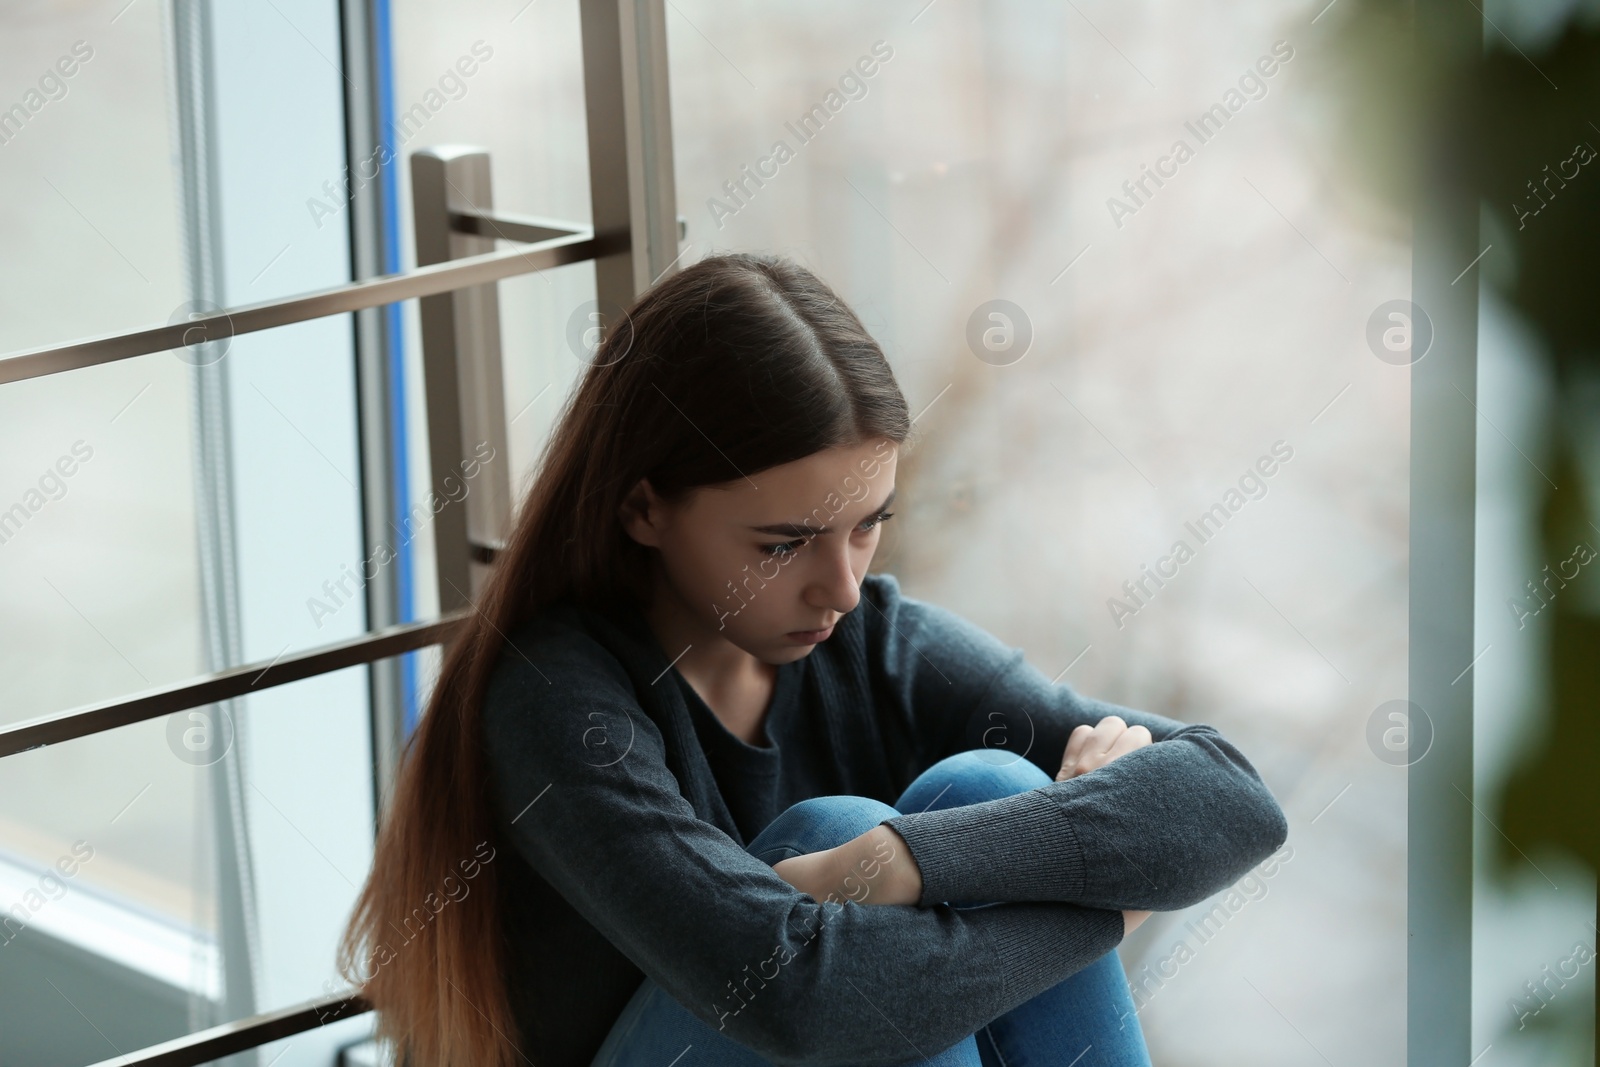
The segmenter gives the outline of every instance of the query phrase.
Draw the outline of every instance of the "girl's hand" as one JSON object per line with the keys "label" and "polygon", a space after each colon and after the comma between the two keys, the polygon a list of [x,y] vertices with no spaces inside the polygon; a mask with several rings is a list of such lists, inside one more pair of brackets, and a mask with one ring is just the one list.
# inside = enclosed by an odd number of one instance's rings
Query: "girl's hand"
{"label": "girl's hand", "polygon": [[1085,723],[1077,726],[1070,735],[1061,766],[1055,777],[1055,781],[1063,781],[1106,765],[1122,755],[1153,742],[1150,732],[1145,726],[1129,727],[1120,716],[1105,716],[1094,728]]}
{"label": "girl's hand", "polygon": [[[1071,734],[1056,781],[1063,781],[1106,765],[1127,752],[1151,744],[1153,740],[1147,728],[1140,726],[1129,727],[1123,719],[1115,715],[1102,718],[1095,727],[1081,723]],[[1125,938],[1153,914],[1146,910],[1122,910]]]}
{"label": "girl's hand", "polygon": [[787,882],[818,900],[841,903],[849,899],[861,904],[915,904],[920,900],[922,885],[920,871],[903,840],[891,827],[881,824],[854,839],[834,848],[781,860],[772,868]]}

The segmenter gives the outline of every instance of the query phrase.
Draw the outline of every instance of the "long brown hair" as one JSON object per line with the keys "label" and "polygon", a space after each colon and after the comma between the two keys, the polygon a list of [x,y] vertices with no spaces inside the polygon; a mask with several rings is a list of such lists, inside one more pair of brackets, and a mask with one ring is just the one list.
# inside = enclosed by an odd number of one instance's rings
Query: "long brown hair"
{"label": "long brown hair", "polygon": [[[373,866],[338,947],[338,968],[378,1010],[378,1036],[411,1067],[513,1067],[525,1061],[508,995],[495,863],[471,863],[479,845],[496,837],[482,735],[481,704],[505,635],[542,607],[564,598],[599,608],[623,598],[646,602],[650,550],[625,535],[618,507],[642,477],[668,501],[704,486],[724,484],[827,448],[886,438],[902,444],[912,431],[905,401],[883,352],[850,308],[812,272],[781,257],[740,253],[708,257],[658,282],[614,323],[564,405],[508,540],[475,606],[447,650],[421,722],[406,743],[393,791],[377,836]],[[459,869],[472,872],[470,892],[446,906],[438,897]]]}

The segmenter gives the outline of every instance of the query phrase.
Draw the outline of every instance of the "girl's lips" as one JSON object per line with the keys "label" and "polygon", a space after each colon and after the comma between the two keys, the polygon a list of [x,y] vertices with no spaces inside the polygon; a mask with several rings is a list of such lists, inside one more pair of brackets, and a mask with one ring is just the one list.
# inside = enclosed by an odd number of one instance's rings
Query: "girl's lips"
{"label": "girl's lips", "polygon": [[834,627],[830,626],[822,630],[796,631],[790,632],[787,636],[800,643],[819,643],[829,637]]}

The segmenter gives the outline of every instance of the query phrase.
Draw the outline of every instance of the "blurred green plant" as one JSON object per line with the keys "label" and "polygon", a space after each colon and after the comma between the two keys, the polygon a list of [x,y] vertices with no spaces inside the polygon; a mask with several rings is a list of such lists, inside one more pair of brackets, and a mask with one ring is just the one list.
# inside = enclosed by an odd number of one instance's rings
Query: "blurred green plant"
{"label": "blurred green plant", "polygon": [[[1482,276],[1538,335],[1556,387],[1550,465],[1537,483],[1545,495],[1539,525],[1544,559],[1565,559],[1578,541],[1600,550],[1600,494],[1584,490],[1600,484],[1600,52],[1600,6],[1557,2],[1487,5],[1467,0],[1483,18],[1484,46],[1480,61],[1429,67],[1414,46],[1414,5],[1393,0],[1341,0],[1325,11],[1333,44],[1316,58],[1316,68],[1335,101],[1347,180],[1366,193],[1387,224],[1403,231],[1414,205],[1443,191],[1428,181],[1450,180],[1481,198]],[[1575,580],[1592,584],[1551,598],[1547,611],[1548,728],[1522,759],[1488,810],[1501,831],[1491,865],[1503,877],[1540,849],[1563,849],[1593,869],[1600,867],[1600,601],[1590,572]]]}

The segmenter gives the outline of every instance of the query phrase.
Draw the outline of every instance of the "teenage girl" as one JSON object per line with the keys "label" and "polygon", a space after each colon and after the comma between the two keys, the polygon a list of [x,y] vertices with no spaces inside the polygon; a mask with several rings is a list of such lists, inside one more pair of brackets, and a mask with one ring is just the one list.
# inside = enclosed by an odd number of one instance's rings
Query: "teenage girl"
{"label": "teenage girl", "polygon": [[1186,908],[1227,886],[1284,843],[1286,819],[1246,758],[1214,729],[1096,701],[1049,682],[1015,650],[954,613],[903,594],[894,576],[867,572],[897,494],[896,465],[912,428],[907,406],[882,351],[847,305],[810,271],[779,257],[735,253],[707,258],[660,281],[608,333],[567,402],[489,582],[449,648],[420,726],[411,736],[338,962],[378,1011],[378,1034],[412,1067],[670,1067],[783,1064],[1149,1064],[1116,945],[1152,911]]}

